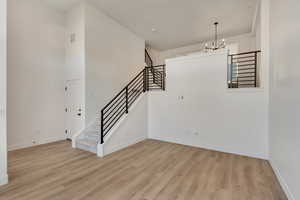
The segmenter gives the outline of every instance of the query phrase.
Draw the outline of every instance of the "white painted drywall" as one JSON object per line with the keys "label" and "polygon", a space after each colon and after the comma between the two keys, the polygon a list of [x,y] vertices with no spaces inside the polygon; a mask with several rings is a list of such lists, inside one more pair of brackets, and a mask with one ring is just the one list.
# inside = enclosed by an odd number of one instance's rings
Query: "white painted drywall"
{"label": "white painted drywall", "polygon": [[166,92],[153,92],[149,93],[149,137],[156,139],[211,149],[239,154],[261,158],[267,158],[267,104],[266,91],[263,89],[227,89],[227,52],[223,51],[214,54],[206,54],[191,56],[174,58],[166,61],[167,76],[166,81]]}
{"label": "white painted drywall", "polygon": [[66,61],[66,74],[65,76],[66,80],[74,80],[81,79],[84,85],[85,71],[85,19],[84,12],[85,8],[83,3],[78,3],[66,12],[66,55],[65,53]]}
{"label": "white painted drywall", "polygon": [[255,49],[257,50],[261,49],[261,20],[262,22],[261,17],[262,17],[261,12],[261,6],[259,5],[257,9],[257,14],[255,24]]}
{"label": "white painted drywall", "polygon": [[299,91],[300,79],[299,56],[300,43],[299,38],[300,27],[299,20],[300,14],[299,10],[300,6],[300,2],[295,0],[271,0],[270,9],[270,67],[271,71],[270,76],[270,131],[269,135],[270,139],[270,159],[285,190],[291,200],[300,199],[300,170],[300,161],[299,157],[300,151],[300,136],[299,132],[300,128],[299,118],[300,114],[300,96]]}
{"label": "white painted drywall", "polygon": [[28,0],[24,1],[10,0],[8,2],[8,143],[9,149],[15,149],[33,145],[33,141],[39,144],[60,140],[65,138],[64,127],[64,75],[65,53],[65,15],[45,5],[38,0]]}
{"label": "white painted drywall", "polygon": [[102,145],[103,151],[104,156],[139,142],[146,139],[148,137],[147,133],[148,123],[148,117],[147,113],[148,105],[148,99],[147,94],[142,94],[132,106],[129,111],[128,116],[125,116],[120,123],[120,124],[115,127],[107,137],[104,144]]}
{"label": "white painted drywall", "polygon": [[6,53],[7,55],[6,49],[7,37],[6,33],[7,17],[7,6],[6,8],[7,3],[6,0],[0,0],[0,185],[5,184],[8,182],[7,170],[7,141],[6,120],[6,69]]}
{"label": "white painted drywall", "polygon": [[[261,46],[262,30],[261,25],[262,20],[261,9],[261,3],[262,2],[258,3],[257,8],[256,15],[254,19],[253,30],[252,30],[255,35],[255,48],[252,50],[261,50],[262,47]],[[265,52],[264,50],[263,52],[259,53],[257,57],[257,85],[260,87],[264,86],[263,85],[261,81],[262,75],[262,71],[263,69],[261,63],[262,54],[266,53]],[[266,67],[265,65],[264,67]]]}
{"label": "white painted drywall", "polygon": [[101,108],[113,98],[117,93],[123,89],[129,81],[143,69],[144,65],[144,55],[145,41],[134,34],[110,18],[90,4],[86,4],[85,11],[85,15],[86,53],[86,69],[85,73],[86,85],[86,125],[95,120],[96,116],[99,117]]}

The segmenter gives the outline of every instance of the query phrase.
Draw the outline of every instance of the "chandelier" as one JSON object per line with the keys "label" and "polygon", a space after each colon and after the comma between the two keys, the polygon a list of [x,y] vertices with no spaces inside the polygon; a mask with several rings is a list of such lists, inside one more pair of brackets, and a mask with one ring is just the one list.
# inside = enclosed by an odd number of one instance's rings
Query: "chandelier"
{"label": "chandelier", "polygon": [[205,44],[205,49],[204,47],[205,52],[218,50],[221,49],[222,49],[226,47],[225,39],[221,39],[223,40],[218,41],[218,24],[220,23],[216,22],[214,23],[215,29],[215,35],[214,42],[213,40],[210,44],[206,43]]}

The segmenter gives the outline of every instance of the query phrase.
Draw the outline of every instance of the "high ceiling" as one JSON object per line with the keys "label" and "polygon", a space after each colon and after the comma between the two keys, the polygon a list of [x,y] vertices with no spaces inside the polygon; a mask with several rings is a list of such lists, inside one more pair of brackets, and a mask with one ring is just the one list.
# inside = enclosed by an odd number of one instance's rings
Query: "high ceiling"
{"label": "high ceiling", "polygon": [[81,1],[82,0],[42,0],[40,1],[44,2],[49,5],[61,11],[67,11],[69,9],[75,4]]}
{"label": "high ceiling", "polygon": [[[205,41],[212,39],[214,31],[213,24],[216,20],[220,23],[219,28],[220,37],[228,37],[251,32],[252,25],[258,0],[132,0],[128,1],[124,0],[89,0],[96,6],[123,25],[125,26],[147,41],[151,46],[159,50],[165,50]],[[79,0],[44,0],[49,2],[62,10],[66,10],[71,5]]]}

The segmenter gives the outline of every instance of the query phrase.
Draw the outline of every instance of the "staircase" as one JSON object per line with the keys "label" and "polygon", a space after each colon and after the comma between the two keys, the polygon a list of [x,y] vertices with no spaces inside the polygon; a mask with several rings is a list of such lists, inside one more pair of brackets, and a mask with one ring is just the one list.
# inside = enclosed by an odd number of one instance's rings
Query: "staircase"
{"label": "staircase", "polygon": [[88,151],[93,153],[97,153],[97,146],[100,136],[99,137],[100,128],[99,123],[95,122],[94,123],[84,130],[83,130],[79,136],[76,140],[76,148],[77,148]]}
{"label": "staircase", "polygon": [[152,60],[147,51],[145,51],[145,62],[148,65],[141,71],[109,102],[105,105],[101,111],[100,119],[97,120],[82,131],[76,139],[75,146],[80,149],[94,153],[99,153],[99,147],[105,143],[107,137],[113,132],[113,128],[125,117],[130,117],[130,108],[132,108],[135,102],[145,93],[152,90],[165,90],[165,65],[153,66]]}

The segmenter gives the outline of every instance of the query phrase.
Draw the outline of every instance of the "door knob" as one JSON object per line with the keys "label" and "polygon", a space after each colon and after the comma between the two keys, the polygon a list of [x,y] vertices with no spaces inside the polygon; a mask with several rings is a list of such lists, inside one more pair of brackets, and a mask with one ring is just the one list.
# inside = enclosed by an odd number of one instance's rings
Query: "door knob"
{"label": "door knob", "polygon": [[76,114],[79,116],[81,116],[81,113]]}

